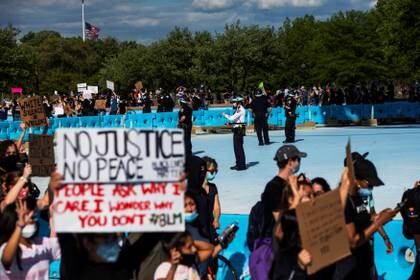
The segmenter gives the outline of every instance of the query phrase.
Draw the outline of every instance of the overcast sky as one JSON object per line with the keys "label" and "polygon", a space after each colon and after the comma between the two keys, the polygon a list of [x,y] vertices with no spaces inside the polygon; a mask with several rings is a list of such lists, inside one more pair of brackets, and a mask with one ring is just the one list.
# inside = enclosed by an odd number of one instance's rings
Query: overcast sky
{"label": "overcast sky", "polygon": [[[149,43],[164,37],[174,26],[189,27],[192,31],[206,30],[212,33],[222,31],[225,23],[231,23],[239,19],[243,25],[257,24],[262,25],[279,26],[286,17],[293,18],[309,13],[322,20],[340,10],[367,10],[373,7],[377,0],[85,0],[85,20],[90,23],[101,28],[100,36],[112,36],[120,40],[133,40],[145,43]],[[3,27],[10,23],[22,30],[23,34],[30,31],[51,30],[58,31],[64,36],[81,36],[81,0],[0,0],[0,25]]]}

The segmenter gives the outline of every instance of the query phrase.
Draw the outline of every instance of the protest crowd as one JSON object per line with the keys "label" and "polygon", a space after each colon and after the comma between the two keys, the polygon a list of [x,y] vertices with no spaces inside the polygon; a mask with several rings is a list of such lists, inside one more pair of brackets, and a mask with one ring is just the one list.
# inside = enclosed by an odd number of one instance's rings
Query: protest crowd
{"label": "protest crowd", "polygon": [[[192,110],[207,110],[209,106],[221,104],[227,105],[232,97],[239,95],[244,97],[244,104],[247,109],[257,94],[260,87],[244,92],[234,92],[227,87],[224,92],[214,92],[202,85],[198,88],[188,88],[180,86],[174,90],[165,90],[161,88],[154,90],[147,90],[142,86],[120,96],[112,90],[107,89],[97,94],[93,93],[86,95],[82,92],[74,93],[62,93],[55,92],[51,97],[43,96],[44,109],[48,117],[94,116],[106,112],[112,115],[125,114],[129,110],[142,108],[143,113],[150,113],[154,107],[157,112],[172,112],[180,98],[186,98],[191,101]],[[409,86],[405,86],[397,90],[392,83],[379,86],[374,82],[364,85],[358,84],[345,87],[339,87],[334,84],[325,86],[315,85],[311,87],[299,86],[295,88],[290,87],[277,90],[271,90],[265,87],[264,91],[268,97],[271,107],[284,107],[285,99],[292,94],[296,99],[297,104],[302,106],[311,105],[319,106],[326,105],[369,104],[378,104],[403,99],[415,102],[420,101],[420,84],[417,82]],[[20,110],[16,95],[12,98],[2,100],[0,107],[0,120],[7,120],[8,115],[12,116],[14,120],[19,120]]]}
{"label": "protest crowd", "polygon": [[[151,208],[150,201],[136,203],[134,216],[113,217],[112,225],[108,224],[104,232],[82,230],[106,222],[92,217],[80,218],[82,226],[72,233],[74,221],[65,219],[62,212],[87,211],[89,201],[83,201],[77,195],[90,193],[94,197],[106,197],[107,188],[99,184],[83,184],[85,168],[79,166],[86,163],[86,157],[78,158],[79,153],[88,153],[79,146],[82,134],[63,132],[56,134],[57,141],[68,144],[73,148],[55,157],[62,162],[55,167],[53,160],[47,169],[35,165],[44,164],[32,159],[39,155],[42,144],[33,137],[29,138],[29,151],[23,140],[29,123],[21,122],[22,134],[18,141],[7,140],[0,142],[1,199],[0,206],[0,279],[48,279],[50,263],[60,258],[60,279],[216,279],[218,256],[234,240],[238,225],[234,224],[225,229],[220,229],[220,218],[223,207],[220,203],[217,186],[214,182],[218,172],[218,161],[208,156],[200,157],[188,153],[190,143],[185,143],[185,163],[178,174],[172,175],[176,180],[172,185],[152,184],[148,192],[144,184],[140,185],[144,195],[171,186],[175,189],[174,196],[184,193],[178,200],[185,222],[185,230],[174,227],[174,233],[149,230],[140,234],[135,230],[116,230],[123,222],[137,219],[143,222],[142,210]],[[349,146],[345,158],[340,183],[335,189],[326,180],[311,173],[311,178],[300,171],[300,165],[307,155],[292,145],[283,145],[276,152],[273,163],[278,166],[278,173],[267,183],[259,201],[251,208],[246,240],[250,251],[249,267],[251,279],[378,279],[371,240],[376,231],[381,235],[389,253],[393,251],[393,244],[383,227],[400,211],[404,221],[403,232],[406,238],[413,239],[420,251],[420,222],[418,214],[420,202],[420,183],[416,182],[413,188],[405,192],[401,202],[396,208],[375,212],[372,189],[383,185],[373,162],[367,159],[368,153],[351,152]],[[307,202],[324,200],[336,209],[337,216],[327,226],[318,235],[324,236],[326,244],[321,250],[328,256],[333,246],[339,248],[342,257],[313,255],[309,252],[307,240],[315,237],[300,228],[310,216],[303,213],[315,211],[312,204]],[[129,177],[130,167],[125,167],[126,177],[118,170],[125,169],[123,161],[112,167],[112,159],[98,157],[105,165],[98,164],[96,179],[99,183],[113,181],[124,184],[114,186],[108,198],[119,195],[123,198],[135,190],[136,179]],[[109,138],[90,151],[103,156],[101,149],[118,151],[117,144],[125,147],[127,153],[133,152],[129,148],[140,138],[121,138],[116,131],[114,143]],[[30,177],[51,174],[47,190],[43,194]],[[163,219],[153,214],[151,220],[160,219],[159,225],[173,225],[182,220],[178,213]],[[164,172],[146,160],[144,166],[145,172],[142,178],[153,182],[152,172]],[[418,252],[411,280],[420,278],[420,258]],[[343,234],[346,241],[333,245],[327,241],[335,234]],[[179,141],[173,141],[170,157],[179,158]],[[133,205],[125,201],[114,205],[114,209],[128,207]],[[97,141],[104,135],[100,133],[91,136],[89,143]],[[80,178],[79,184],[70,185],[69,177]],[[95,201],[96,205],[91,211],[99,211],[100,202]],[[180,100],[187,105],[191,100],[180,96]],[[164,137],[162,133],[156,132],[156,137]],[[72,136],[79,140],[72,144]],[[66,102],[59,97],[58,104]],[[178,135],[173,131],[171,140]],[[50,152],[54,153],[51,139]],[[75,199],[66,201],[72,194]],[[57,154],[63,152],[59,146]],[[168,165],[176,166],[174,161]]]}

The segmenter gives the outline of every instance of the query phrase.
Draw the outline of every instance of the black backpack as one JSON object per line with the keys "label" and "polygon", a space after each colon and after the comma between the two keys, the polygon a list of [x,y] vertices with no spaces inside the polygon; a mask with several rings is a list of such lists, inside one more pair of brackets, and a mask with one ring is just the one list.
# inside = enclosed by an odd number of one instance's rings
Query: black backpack
{"label": "black backpack", "polygon": [[273,226],[273,222],[268,220],[265,216],[264,205],[262,201],[258,201],[252,208],[249,215],[247,235],[247,246],[251,252],[254,248],[254,242],[257,238],[266,237],[271,237],[271,234]]}
{"label": "black backpack", "polygon": [[404,236],[408,239],[414,239],[414,235],[420,234],[420,186],[412,189],[407,190],[403,195],[402,200],[404,202],[404,206],[401,208],[400,212],[403,219],[403,232]]}

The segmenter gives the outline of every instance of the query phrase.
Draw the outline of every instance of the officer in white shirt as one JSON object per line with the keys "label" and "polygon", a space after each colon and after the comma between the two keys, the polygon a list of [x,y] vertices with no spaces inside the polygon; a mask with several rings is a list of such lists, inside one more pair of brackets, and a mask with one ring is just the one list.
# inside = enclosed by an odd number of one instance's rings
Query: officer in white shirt
{"label": "officer in white shirt", "polygon": [[232,98],[231,102],[232,102],[235,109],[235,113],[231,116],[227,115],[226,113],[222,113],[224,117],[228,119],[233,127],[233,136],[234,150],[236,161],[236,165],[231,167],[232,171],[233,170],[241,171],[246,169],[246,164],[245,155],[244,151],[243,146],[245,131],[245,121],[246,111],[242,104],[244,99],[240,96]]}

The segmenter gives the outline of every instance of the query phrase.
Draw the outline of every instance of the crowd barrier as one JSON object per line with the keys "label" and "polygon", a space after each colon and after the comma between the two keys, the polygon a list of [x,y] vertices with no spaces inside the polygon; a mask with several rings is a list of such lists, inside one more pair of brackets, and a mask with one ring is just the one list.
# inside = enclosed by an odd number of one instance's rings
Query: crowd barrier
{"label": "crowd barrier", "polygon": [[[393,253],[387,255],[385,246],[381,236],[377,233],[374,237],[375,262],[380,280],[394,280],[407,279],[411,274],[414,265],[406,260],[406,253],[407,249],[415,251],[414,241],[405,239],[402,234],[402,220],[393,220],[385,226],[386,231],[394,247]],[[235,268],[241,279],[248,280],[252,279],[249,274],[248,262],[250,253],[246,244],[246,235],[248,224],[248,215],[223,214],[220,221],[221,229],[225,228],[235,221],[239,224],[239,229],[235,236],[234,241],[221,254],[229,260]],[[50,270],[50,279],[59,279],[59,261],[52,263]],[[218,271],[217,280],[231,279],[229,271],[222,266]]]}
{"label": "crowd barrier", "polygon": [[[325,125],[329,120],[333,120],[344,123],[370,119],[385,120],[397,120],[401,121],[408,120],[420,120],[420,103],[400,102],[392,102],[394,103],[353,105],[299,106],[297,109],[297,115],[296,124],[302,124],[309,121],[313,122],[318,125]],[[131,128],[176,128],[178,120],[178,112],[174,112],[152,113],[144,114],[140,111],[130,111],[124,115],[106,115],[81,117],[51,118],[48,130],[48,134],[53,134],[57,128],[95,128],[99,127],[110,128],[120,127]],[[224,126],[229,122],[222,115],[223,112],[233,114],[233,109],[229,107],[223,108],[213,108],[209,110],[193,111],[193,121],[195,126],[210,127],[215,127]],[[0,123],[0,139],[10,139],[14,140],[18,139],[21,133],[19,121],[4,121]],[[268,123],[275,126],[285,126],[285,113],[283,108],[276,107],[272,109],[269,116]],[[247,111],[246,122],[249,125],[253,124],[253,119],[251,111]],[[44,130],[40,128],[31,128],[29,133],[39,134]]]}

